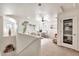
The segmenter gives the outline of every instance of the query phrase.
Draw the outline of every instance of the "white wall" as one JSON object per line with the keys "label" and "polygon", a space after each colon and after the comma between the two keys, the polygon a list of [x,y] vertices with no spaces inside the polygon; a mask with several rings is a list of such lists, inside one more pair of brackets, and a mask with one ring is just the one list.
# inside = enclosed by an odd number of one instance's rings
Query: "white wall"
{"label": "white wall", "polygon": [[53,25],[53,29],[48,28],[50,29],[49,30],[48,34],[51,39],[52,39],[56,36],[53,35],[57,33],[57,19],[52,17],[51,21],[50,22],[50,26]]}
{"label": "white wall", "polygon": [[[79,29],[78,25],[79,25],[79,19],[78,21],[79,17],[79,9],[74,9],[76,10],[67,11],[61,12],[63,13],[58,14],[58,19],[57,24],[58,22],[58,28],[57,26],[58,30],[58,41],[57,39],[58,45],[63,46],[64,45],[62,41],[63,40],[62,36],[63,38],[62,34],[63,36],[62,30],[63,32],[62,28],[63,30],[62,24],[63,23],[61,23],[64,18],[69,18],[76,17],[76,19],[74,19],[75,22],[77,18],[78,22],[77,20],[77,25],[78,23],[77,27],[76,29],[75,27],[75,32],[77,29],[77,34],[76,32],[77,36],[77,40],[76,37],[74,40],[76,41],[74,45],[75,45],[75,48],[72,47],[72,49],[74,49],[79,50],[79,36],[78,38],[79,34]],[[77,44],[77,49],[76,47]],[[76,27],[76,23],[75,26]],[[67,46],[66,44],[65,46]],[[71,49],[71,46],[70,47]]]}
{"label": "white wall", "polygon": [[[22,26],[22,22],[24,22],[24,21],[28,21],[29,23],[28,24],[33,24],[33,25],[37,25],[38,24],[37,21],[33,19],[27,19],[28,18],[24,19],[23,17],[22,19],[18,19],[19,21],[18,21],[18,32],[23,33],[23,26]],[[28,28],[27,28],[26,32],[28,32],[28,31],[32,31],[31,28],[27,26]],[[30,28],[29,30],[28,28]],[[36,27],[37,27],[37,26]]]}
{"label": "white wall", "polygon": [[3,18],[4,17],[0,16],[0,56],[1,54],[1,46],[2,42],[3,30]]}

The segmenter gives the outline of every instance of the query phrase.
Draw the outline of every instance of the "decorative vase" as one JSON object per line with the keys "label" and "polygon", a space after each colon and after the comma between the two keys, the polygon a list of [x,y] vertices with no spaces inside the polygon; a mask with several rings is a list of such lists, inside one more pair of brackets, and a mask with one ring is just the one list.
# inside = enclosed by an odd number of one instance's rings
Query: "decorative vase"
{"label": "decorative vase", "polygon": [[24,26],[23,31],[23,33],[27,33],[26,32],[28,21],[25,21],[21,24]]}
{"label": "decorative vase", "polygon": [[9,33],[8,31],[9,36],[11,36],[11,29],[9,29]]}

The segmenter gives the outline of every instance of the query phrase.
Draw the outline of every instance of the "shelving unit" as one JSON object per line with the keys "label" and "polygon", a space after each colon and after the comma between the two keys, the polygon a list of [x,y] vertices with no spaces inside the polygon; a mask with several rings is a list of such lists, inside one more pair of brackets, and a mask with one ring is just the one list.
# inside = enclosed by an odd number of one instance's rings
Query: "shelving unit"
{"label": "shelving unit", "polygon": [[72,23],[73,23],[72,19],[66,19],[68,20],[63,20],[63,26],[64,24],[63,29],[63,42],[69,44],[73,45],[72,44],[73,42],[72,31],[73,31],[72,28],[73,30],[72,25],[73,27]]}
{"label": "shelving unit", "polygon": [[60,26],[59,31],[60,29],[59,33],[59,37],[57,38],[59,38],[58,43],[58,45],[62,46],[73,49],[78,50],[78,31],[77,27],[78,25],[77,20],[78,20],[76,16],[71,16],[63,15],[60,19],[60,24],[59,22]]}

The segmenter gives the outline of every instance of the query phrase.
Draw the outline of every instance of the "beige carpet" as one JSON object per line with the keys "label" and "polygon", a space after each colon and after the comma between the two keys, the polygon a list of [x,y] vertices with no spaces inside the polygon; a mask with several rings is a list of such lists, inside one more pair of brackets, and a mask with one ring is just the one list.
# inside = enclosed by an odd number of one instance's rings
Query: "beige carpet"
{"label": "beige carpet", "polygon": [[59,46],[53,43],[51,39],[42,39],[41,42],[41,50],[40,55],[43,56],[79,56],[79,52],[75,51],[74,50],[63,47],[59,47]]}

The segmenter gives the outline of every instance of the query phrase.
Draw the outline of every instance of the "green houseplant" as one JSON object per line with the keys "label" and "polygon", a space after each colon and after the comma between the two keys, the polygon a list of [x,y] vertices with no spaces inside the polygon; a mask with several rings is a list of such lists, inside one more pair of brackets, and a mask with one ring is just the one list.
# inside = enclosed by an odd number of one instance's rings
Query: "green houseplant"
{"label": "green houseplant", "polygon": [[23,33],[25,33],[27,28],[28,21],[25,21],[21,24],[25,27],[23,29]]}

